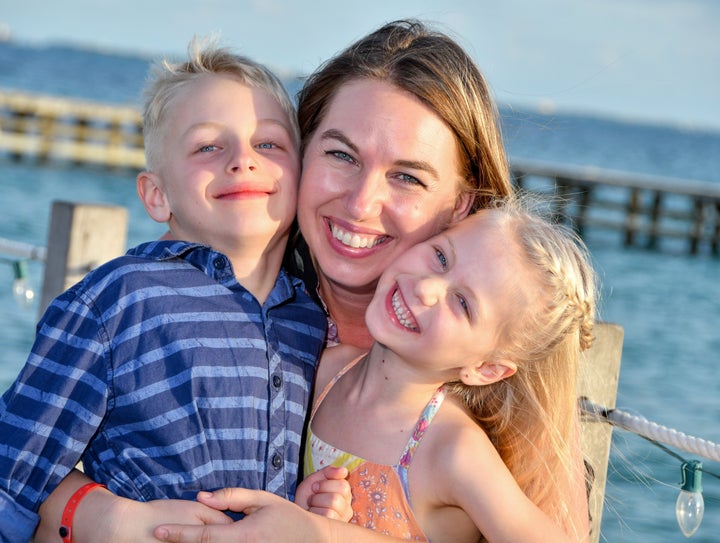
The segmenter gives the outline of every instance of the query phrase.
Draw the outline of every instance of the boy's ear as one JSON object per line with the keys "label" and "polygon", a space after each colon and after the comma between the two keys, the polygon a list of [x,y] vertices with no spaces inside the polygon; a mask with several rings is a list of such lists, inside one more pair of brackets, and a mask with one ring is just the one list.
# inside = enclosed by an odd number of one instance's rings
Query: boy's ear
{"label": "boy's ear", "polygon": [[474,199],[474,194],[464,190],[456,199],[450,222],[451,225],[467,217],[472,207]]}
{"label": "boy's ear", "polygon": [[460,377],[463,383],[470,386],[482,386],[494,383],[511,376],[516,373],[517,367],[515,363],[506,359],[497,359],[490,362],[484,361],[478,364],[461,368]]}
{"label": "boy's ear", "polygon": [[136,178],[137,186],[137,192],[149,216],[157,222],[164,223],[170,221],[171,213],[169,203],[163,189],[158,175],[148,171],[141,171]]}

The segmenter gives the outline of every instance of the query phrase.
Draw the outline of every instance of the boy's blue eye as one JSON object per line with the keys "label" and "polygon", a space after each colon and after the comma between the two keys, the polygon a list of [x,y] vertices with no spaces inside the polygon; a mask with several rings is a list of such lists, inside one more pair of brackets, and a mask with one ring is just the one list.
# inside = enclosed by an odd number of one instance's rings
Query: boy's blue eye
{"label": "boy's blue eye", "polygon": [[447,259],[443,252],[439,249],[436,248],[435,251],[437,257],[443,269],[447,268]]}

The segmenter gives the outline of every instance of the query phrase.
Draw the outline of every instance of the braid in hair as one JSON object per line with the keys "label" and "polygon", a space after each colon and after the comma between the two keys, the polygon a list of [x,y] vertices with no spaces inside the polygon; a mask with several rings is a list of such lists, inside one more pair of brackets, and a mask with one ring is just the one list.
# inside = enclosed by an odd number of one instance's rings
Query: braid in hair
{"label": "braid in hair", "polygon": [[488,434],[519,485],[534,502],[568,531],[570,535],[577,536],[568,511],[572,487],[578,483],[575,466],[578,421],[576,385],[580,351],[592,345],[596,305],[596,283],[586,247],[577,235],[569,229],[544,218],[530,207],[529,196],[519,196],[514,199],[496,203],[494,208],[477,212],[497,214],[495,224],[509,239],[508,250],[515,251],[531,280],[529,285],[515,285],[523,302],[502,331],[496,357],[514,360],[518,369],[513,376],[488,386],[472,387],[453,382],[453,389],[462,399]]}

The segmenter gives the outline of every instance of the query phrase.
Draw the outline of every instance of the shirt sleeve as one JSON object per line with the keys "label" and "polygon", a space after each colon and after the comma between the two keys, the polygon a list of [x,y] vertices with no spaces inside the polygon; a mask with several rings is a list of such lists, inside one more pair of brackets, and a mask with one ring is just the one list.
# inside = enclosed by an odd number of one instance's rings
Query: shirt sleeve
{"label": "shirt sleeve", "polygon": [[[34,515],[42,502],[76,464],[99,427],[107,410],[109,394],[109,342],[99,311],[82,296],[82,292],[69,290],[54,300],[38,324],[34,344],[25,365],[15,381],[0,399],[0,518],[0,540],[14,540],[17,527],[38,520]],[[8,525],[14,533],[5,533]]]}

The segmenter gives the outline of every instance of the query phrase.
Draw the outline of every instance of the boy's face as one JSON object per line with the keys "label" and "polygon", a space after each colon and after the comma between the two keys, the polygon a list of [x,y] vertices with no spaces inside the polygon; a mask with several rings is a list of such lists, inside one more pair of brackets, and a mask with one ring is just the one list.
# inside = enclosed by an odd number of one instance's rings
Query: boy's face
{"label": "boy's face", "polygon": [[374,339],[426,369],[434,368],[444,380],[458,379],[457,369],[488,360],[497,347],[502,327],[523,309],[536,279],[518,255],[515,240],[492,219],[492,211],[482,211],[461,221],[444,232],[408,250],[390,265],[380,278],[376,294],[367,310],[366,321]]}
{"label": "boy's face", "polygon": [[227,253],[255,248],[261,252],[272,242],[284,241],[296,211],[297,187],[300,166],[298,151],[292,138],[289,119],[279,104],[267,91],[246,86],[229,76],[209,75],[185,85],[170,102],[166,118],[159,166],[156,171],[138,176],[138,185],[145,207],[155,220],[168,223],[172,238],[207,244]]}

